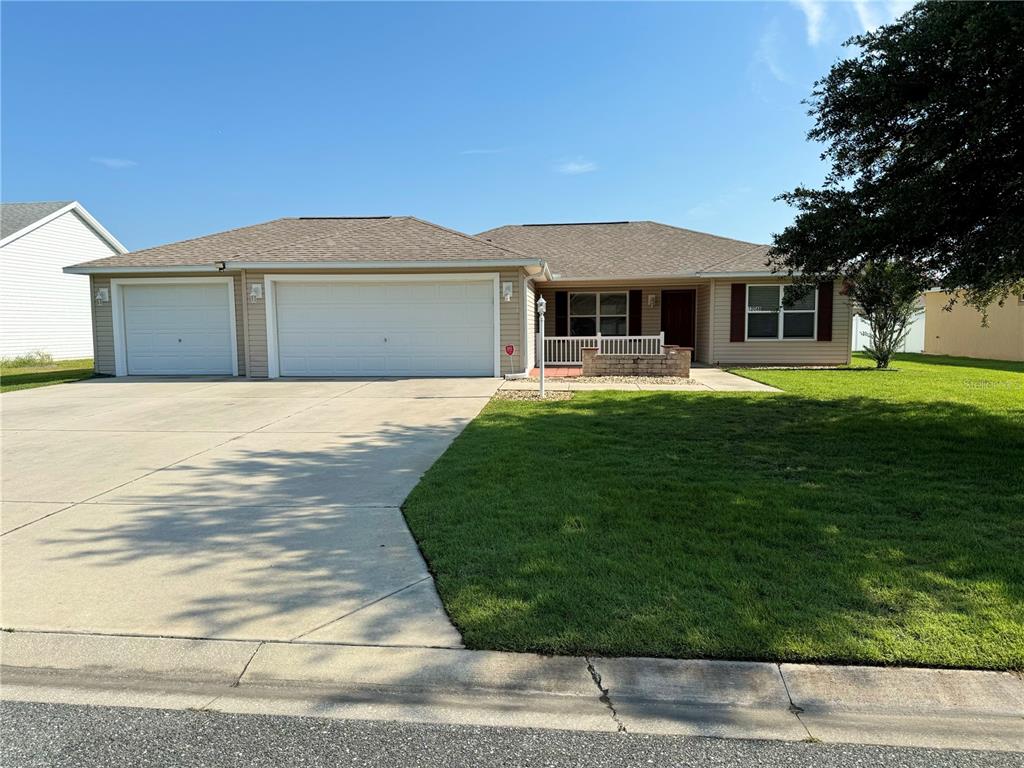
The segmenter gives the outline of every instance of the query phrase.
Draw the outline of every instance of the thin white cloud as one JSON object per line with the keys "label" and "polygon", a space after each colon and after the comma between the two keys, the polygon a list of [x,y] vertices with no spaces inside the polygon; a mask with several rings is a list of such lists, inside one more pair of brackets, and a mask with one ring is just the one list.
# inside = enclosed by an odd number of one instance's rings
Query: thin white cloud
{"label": "thin white cloud", "polygon": [[754,55],[755,63],[770,73],[774,79],[782,83],[790,83],[790,78],[780,62],[780,25],[778,19],[773,19],[762,32]]}
{"label": "thin white cloud", "polygon": [[560,162],[555,165],[555,172],[565,175],[577,175],[589,173],[596,171],[598,167],[597,163],[582,158],[578,158],[573,160],[567,160]]}
{"label": "thin white cloud", "polygon": [[882,25],[890,23],[914,6],[913,0],[888,0],[884,2],[877,0],[853,0],[852,4],[858,23],[863,31],[868,32],[873,31]]}
{"label": "thin white cloud", "polygon": [[460,155],[484,155],[503,154],[509,152],[511,148],[503,147],[501,148],[480,148],[461,150]]}
{"label": "thin white cloud", "polygon": [[138,166],[138,162],[129,159],[109,157],[91,157],[90,161],[108,168],[119,170]]}
{"label": "thin white cloud", "polygon": [[821,0],[793,0],[804,14],[806,22],[806,31],[808,43],[812,46],[816,46],[821,43],[826,14],[825,3]]}

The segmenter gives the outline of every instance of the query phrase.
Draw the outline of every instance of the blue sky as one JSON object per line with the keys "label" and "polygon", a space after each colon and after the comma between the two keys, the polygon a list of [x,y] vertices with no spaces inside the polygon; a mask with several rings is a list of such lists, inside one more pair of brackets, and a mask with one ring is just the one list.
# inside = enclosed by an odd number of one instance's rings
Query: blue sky
{"label": "blue sky", "polygon": [[287,215],[415,215],[471,233],[506,223],[650,219],[762,243],[788,223],[792,211],[771,197],[800,183],[819,184],[823,175],[819,149],[803,138],[811,123],[800,102],[837,56],[846,37],[889,20],[908,7],[907,3],[802,1],[769,3],[545,4],[8,3],[2,5],[2,196],[5,201],[78,199],[132,250]]}

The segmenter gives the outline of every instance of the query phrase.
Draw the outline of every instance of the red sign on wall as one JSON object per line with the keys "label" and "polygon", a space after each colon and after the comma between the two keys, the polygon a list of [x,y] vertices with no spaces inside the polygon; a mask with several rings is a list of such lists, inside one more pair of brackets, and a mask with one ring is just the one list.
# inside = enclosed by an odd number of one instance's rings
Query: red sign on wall
{"label": "red sign on wall", "polygon": [[515,351],[515,346],[511,344],[505,345],[505,351],[506,355],[510,356],[514,355]]}

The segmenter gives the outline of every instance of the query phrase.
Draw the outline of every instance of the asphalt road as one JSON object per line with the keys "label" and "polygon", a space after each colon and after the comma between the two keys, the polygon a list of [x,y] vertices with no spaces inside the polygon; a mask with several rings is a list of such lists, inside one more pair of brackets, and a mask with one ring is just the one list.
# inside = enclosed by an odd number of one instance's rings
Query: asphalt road
{"label": "asphalt road", "polygon": [[488,768],[495,766],[534,768],[665,766],[694,766],[780,768],[862,768],[879,765],[888,768],[945,768],[949,766],[1024,767],[1023,754],[931,750],[878,747],[516,729],[223,714],[219,713],[4,702],[0,706],[0,761],[4,767],[71,766],[78,768],[129,766],[140,768],[174,766],[243,767],[372,766],[407,768],[430,766]]}

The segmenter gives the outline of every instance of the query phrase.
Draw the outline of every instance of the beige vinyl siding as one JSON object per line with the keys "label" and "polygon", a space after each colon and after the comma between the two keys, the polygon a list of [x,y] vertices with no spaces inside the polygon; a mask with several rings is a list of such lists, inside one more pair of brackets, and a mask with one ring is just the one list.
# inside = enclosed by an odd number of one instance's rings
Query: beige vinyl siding
{"label": "beige vinyl siding", "polygon": [[[499,294],[495,299],[499,304],[500,369],[502,374],[521,372],[523,363],[523,271],[517,268],[499,271]],[[247,343],[252,378],[264,378],[268,376],[266,306],[265,299],[250,304],[246,297],[243,303],[247,313],[248,336]],[[336,270],[313,273],[307,270],[276,270],[271,274],[306,274],[313,282],[320,274],[382,274],[395,275],[395,272],[369,273],[365,270]],[[481,272],[454,269],[446,270],[409,270],[400,274],[465,274],[470,277]],[[246,271],[246,296],[248,296],[248,286],[255,284],[263,285],[267,272]],[[513,286],[512,301],[506,302],[500,298],[500,282],[511,282]],[[510,358],[503,352],[506,344],[515,345],[515,354]]]}
{"label": "beige vinyl siding", "polygon": [[[96,290],[102,287],[110,288],[111,276],[103,275],[92,275],[91,280],[93,340],[94,350],[94,368],[97,373],[115,375],[112,302],[114,293],[109,292],[110,301],[100,303],[95,300]],[[239,373],[245,376],[245,340],[243,334],[243,326],[242,309],[245,305],[239,274],[226,273],[217,276],[229,276],[233,278],[235,305],[235,320],[237,341]],[[116,274],[115,279],[190,277],[212,277],[208,271],[198,273],[157,273]]]}
{"label": "beige vinyl siding", "polygon": [[697,362],[707,363],[711,362],[710,354],[711,338],[711,329],[712,325],[710,320],[711,285],[708,281],[697,286],[696,303],[696,312],[698,320],[696,330],[696,336],[694,358]]}
{"label": "beige vinyl siding", "polygon": [[97,290],[101,288],[106,288],[110,296],[110,278],[103,276],[94,276],[90,278],[92,330],[94,357],[94,369],[97,374],[115,375],[112,311],[111,302],[97,302],[95,298]]}
{"label": "beige vinyl siding", "polygon": [[[710,338],[708,305],[710,294],[710,281],[690,281],[666,280],[656,282],[646,281],[642,284],[574,283],[543,283],[538,286],[548,305],[545,324],[545,336],[555,336],[555,295],[556,291],[579,292],[627,292],[631,290],[642,290],[641,335],[655,336],[661,333],[662,291],[691,289],[696,290],[696,319],[694,360],[708,362]],[[651,306],[650,296],[654,296],[654,306]]]}
{"label": "beige vinyl siding", "polygon": [[733,282],[743,282],[748,285],[787,283],[786,279],[749,279],[745,280],[713,280],[712,362],[719,365],[751,364],[756,365],[843,365],[850,361],[852,312],[849,298],[839,292],[839,282],[833,283],[833,319],[832,340],[828,342],[812,340],[765,340],[738,342],[730,342],[731,286]]}
{"label": "beige vinyl siding", "polygon": [[245,341],[248,352],[248,359],[250,367],[249,377],[254,378],[268,378],[268,359],[266,309],[265,298],[250,303],[247,298],[251,286],[258,284],[263,291],[265,273],[246,271],[246,298],[244,306],[247,316],[246,324],[248,335]]}
{"label": "beige vinyl siding", "polygon": [[524,368],[530,370],[534,366],[536,358],[535,350],[537,327],[536,302],[536,286],[532,280],[524,279],[526,297],[524,303],[524,347],[525,351]]}
{"label": "beige vinyl siding", "polygon": [[958,303],[948,313],[944,308],[949,300],[949,294],[942,292],[930,292],[925,295],[925,353],[1018,361],[1024,361],[1024,296],[1010,296],[1001,307],[995,304],[988,307],[988,327],[982,327],[982,315],[976,310]]}
{"label": "beige vinyl siding", "polygon": [[[524,354],[522,332],[523,312],[524,302],[522,270],[516,269],[499,272],[499,294],[496,300],[499,301],[500,374],[519,373],[523,371]],[[506,302],[501,297],[501,284],[505,282],[511,282],[513,291],[511,301]],[[505,347],[508,343],[514,345],[515,351],[511,357],[505,354]]]}

